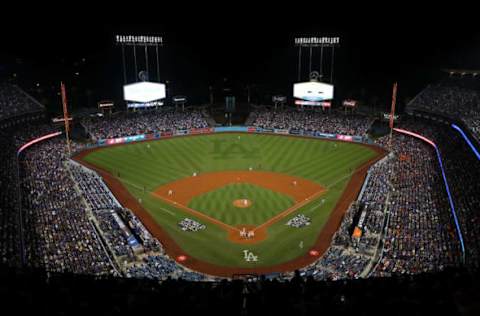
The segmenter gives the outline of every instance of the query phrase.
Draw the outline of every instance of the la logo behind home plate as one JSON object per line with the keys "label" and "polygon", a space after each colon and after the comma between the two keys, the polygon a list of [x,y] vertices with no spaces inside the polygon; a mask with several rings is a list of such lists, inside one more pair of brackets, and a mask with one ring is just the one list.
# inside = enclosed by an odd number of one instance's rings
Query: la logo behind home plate
{"label": "la logo behind home plate", "polygon": [[258,260],[258,256],[255,256],[251,251],[247,250],[243,250],[244,254],[244,257],[245,261],[250,262],[257,262]]}

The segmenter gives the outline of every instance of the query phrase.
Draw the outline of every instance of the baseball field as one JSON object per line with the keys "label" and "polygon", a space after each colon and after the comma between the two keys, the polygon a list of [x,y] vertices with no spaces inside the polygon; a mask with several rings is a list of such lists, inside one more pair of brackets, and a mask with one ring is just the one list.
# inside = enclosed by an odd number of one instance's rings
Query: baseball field
{"label": "baseball field", "polygon": [[[225,276],[237,273],[286,271],[312,262],[325,250],[340,222],[343,213],[358,193],[368,166],[383,156],[383,152],[376,148],[354,143],[264,134],[223,133],[186,137],[179,137],[86,150],[75,158],[83,164],[98,171],[121,203],[135,212],[152,234],[159,238],[169,255],[186,266],[206,273]],[[308,224],[298,228],[287,224],[292,218],[299,219],[299,215],[308,219]],[[179,224],[187,218],[193,220],[200,229],[189,230]]]}

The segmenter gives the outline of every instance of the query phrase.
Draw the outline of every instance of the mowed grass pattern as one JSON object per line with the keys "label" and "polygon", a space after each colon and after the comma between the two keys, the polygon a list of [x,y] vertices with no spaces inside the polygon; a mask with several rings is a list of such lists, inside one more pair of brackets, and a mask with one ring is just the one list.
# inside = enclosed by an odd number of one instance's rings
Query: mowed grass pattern
{"label": "mowed grass pattern", "polygon": [[[242,183],[235,183],[218,189],[211,192],[194,197],[187,206],[230,225],[239,225],[244,224],[255,225],[259,225],[265,222],[279,213],[294,205],[293,199],[283,194],[276,192],[254,185]],[[233,205],[233,201],[239,199],[249,199],[253,204],[247,208],[239,208]]]}
{"label": "mowed grass pattern", "polygon": [[[325,194],[268,228],[268,238],[260,243],[248,246],[260,259],[255,266],[267,266],[288,261],[304,254],[312,246],[343,191],[353,171],[377,154],[369,148],[355,143],[328,141],[317,139],[261,134],[241,134],[225,133],[187,137],[182,137],[103,148],[88,155],[83,159],[117,176],[135,197],[141,198],[144,207],[154,218],[190,256],[215,264],[237,267],[248,267],[253,265],[243,260],[244,245],[235,244],[229,241],[225,232],[221,228],[163,202],[148,193],[160,186],[183,177],[190,177],[195,172],[199,173],[229,170],[247,170],[251,167],[257,170],[277,172],[305,178],[320,184],[328,190]],[[227,216],[227,211],[221,207],[211,208],[209,204],[205,209],[213,217],[223,219],[230,224],[256,224],[262,219],[274,213],[271,208],[263,208],[258,212],[266,212],[261,215],[256,212],[244,213],[245,209],[236,209],[243,216]],[[207,229],[194,233],[185,233],[179,229],[178,222],[187,216],[207,225]],[[304,214],[312,218],[312,224],[306,228],[294,229],[284,225],[288,220],[298,214]],[[231,191],[225,190],[222,194],[214,195],[208,203],[214,205],[228,204],[234,195]],[[304,248],[297,246],[303,241]],[[145,186],[147,192],[142,191]]]}

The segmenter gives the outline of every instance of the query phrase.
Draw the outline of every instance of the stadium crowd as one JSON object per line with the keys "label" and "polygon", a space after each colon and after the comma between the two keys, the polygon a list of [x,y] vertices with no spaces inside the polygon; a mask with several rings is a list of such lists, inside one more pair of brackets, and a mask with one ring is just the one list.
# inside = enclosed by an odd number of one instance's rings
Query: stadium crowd
{"label": "stadium crowd", "polygon": [[454,118],[463,120],[479,141],[480,139],[480,80],[475,76],[466,75],[461,77],[453,76],[447,78],[437,84],[430,85],[419,94],[408,106],[412,109],[419,109],[435,113],[439,113]]}
{"label": "stadium crowd", "polygon": [[257,110],[251,113],[248,124],[257,127],[265,128],[288,129],[310,131],[316,131],[324,133],[335,133],[349,135],[364,135],[372,124],[373,120],[367,117],[358,115],[347,115],[340,113],[333,112],[329,113],[325,113],[321,111],[309,110],[285,109],[276,111],[264,109],[265,110]]}
{"label": "stadium crowd", "polygon": [[[440,185],[437,167],[433,154],[418,141],[402,135],[394,140],[395,164],[389,167],[390,160],[372,168],[360,202],[367,213],[363,229],[364,233],[358,242],[352,241],[350,228],[355,211],[350,214],[335,236],[331,248],[315,265],[304,270],[320,279],[358,278],[371,263],[373,251],[380,241],[385,216],[384,212],[386,193],[391,192],[389,225],[386,230],[384,252],[380,263],[376,268],[374,275],[389,275],[393,273],[415,273],[443,268],[455,263],[455,248],[450,242],[455,239],[451,236],[452,229],[449,214],[444,208],[447,202],[442,195],[443,191],[431,189]],[[43,249],[44,265],[54,271],[76,271],[73,263],[68,263],[68,258],[63,258],[62,250],[52,253],[53,241],[57,238],[64,240],[78,240],[80,256],[76,259],[90,262],[93,273],[107,273],[106,269],[112,273],[112,266],[100,244],[94,229],[78,199],[83,198],[92,210],[109,247],[115,255],[133,261],[134,255],[126,237],[113,214],[118,211],[119,206],[99,177],[79,166],[69,166],[82,194],[57,183],[72,184],[64,164],[63,143],[58,140],[51,140],[28,149],[22,165],[25,173],[24,190],[31,191],[23,197],[31,200],[23,205],[29,211],[27,223],[31,224],[33,218],[39,218],[36,223],[40,241],[35,249]],[[162,279],[172,275],[182,275],[189,272],[183,270],[172,260],[162,254],[161,247],[157,247],[160,255],[150,255],[127,268],[128,274],[138,276],[144,272],[146,276]],[[57,212],[77,215],[72,220],[62,216],[63,226],[76,225],[78,230],[67,231],[69,236],[59,236],[66,233],[58,229],[54,232],[40,229],[42,225],[51,226],[58,225]],[[391,187],[387,178],[391,168],[401,170],[392,182]],[[66,189],[55,191],[48,184],[56,184]],[[200,275],[192,273],[191,279],[203,279]],[[417,185],[409,186],[410,181],[416,181]],[[23,140],[33,137],[30,132]],[[63,202],[71,209],[65,211]],[[413,168],[420,163],[424,168]],[[52,205],[47,204],[46,200],[53,200]]]}
{"label": "stadium crowd", "polygon": [[2,162],[2,168],[0,168],[0,262],[5,265],[19,265],[21,249],[20,241],[21,235],[20,227],[19,188],[18,169],[15,146],[10,134],[6,131],[0,131],[0,145],[2,149],[0,152],[0,159]]}
{"label": "stadium crowd", "polygon": [[433,140],[437,145],[441,154],[446,175],[447,178],[465,243],[467,264],[479,267],[480,261],[480,237],[478,234],[478,229],[480,222],[480,215],[477,210],[480,203],[480,185],[478,181],[480,177],[480,160],[473,154],[471,149],[459,133],[446,124],[440,123],[432,123],[432,121],[419,118],[413,118],[403,122],[403,127],[419,133]]}
{"label": "stadium crowd", "polygon": [[36,145],[31,150],[27,150],[21,162],[22,186],[22,205],[24,214],[27,262],[34,267],[42,267],[49,271],[100,274],[112,273],[112,267],[99,239],[86,215],[81,194],[74,189],[75,185],[64,164],[65,156],[65,145],[63,139],[52,139]]}
{"label": "stadium crowd", "polygon": [[273,314],[312,315],[332,314],[337,315],[384,315],[387,310],[393,315],[427,315],[431,314],[470,315],[478,314],[480,295],[479,272],[462,269],[450,269],[442,273],[428,274],[413,276],[397,276],[390,278],[373,278],[365,280],[349,280],[316,282],[312,277],[303,278],[297,273],[291,280],[283,281],[262,277],[246,280],[241,280],[210,282],[188,282],[182,279],[175,280],[169,279],[160,283],[155,280],[131,278],[95,278],[91,276],[51,273],[47,275],[39,271],[0,268],[0,293],[3,293],[3,308],[25,314],[34,310],[38,313],[52,315],[84,315],[90,313],[101,313],[107,315],[118,315],[147,314],[158,311],[166,315],[189,314],[224,315],[260,315]]}
{"label": "stadium crowd", "polygon": [[[392,149],[396,157],[392,161],[392,169],[391,184],[393,188],[391,192],[388,208],[388,222],[384,239],[382,258],[375,270],[374,274],[380,276],[390,275],[392,273],[402,273],[412,274],[429,271],[441,270],[448,266],[459,264],[461,258],[459,244],[454,232],[453,219],[449,209],[447,197],[435,152],[431,146],[418,139],[408,136],[396,134],[392,142]],[[387,139],[379,140],[386,143]]]}
{"label": "stadium crowd", "polygon": [[0,120],[25,114],[29,113],[43,111],[45,107],[39,103],[27,94],[21,89],[15,85],[8,84],[2,83],[4,84],[0,84]]}
{"label": "stadium crowd", "polygon": [[143,278],[160,280],[173,279],[181,279],[189,281],[201,281],[207,279],[205,275],[195,272],[190,271],[180,266],[173,260],[163,254],[151,254],[143,257],[141,262],[136,262],[127,268],[126,273],[126,277]]}
{"label": "stadium crowd", "polygon": [[[3,149],[0,154],[5,167],[1,169],[0,188],[0,264],[19,265],[24,250],[27,266],[44,269],[50,272],[120,275],[110,257],[120,257],[120,261],[136,267],[127,274],[142,277],[142,273],[131,273],[145,271],[147,276],[163,279],[173,275],[193,280],[203,280],[204,276],[184,269],[165,255],[160,243],[150,235],[141,222],[128,210],[121,207],[98,176],[74,164],[67,163],[64,140],[60,139],[50,139],[26,149],[19,157],[20,165],[17,165],[16,149],[31,140],[54,131],[54,127],[44,124],[22,125],[21,129],[15,128],[14,124],[2,124],[1,143]],[[90,118],[82,122],[93,131],[92,135],[101,138],[130,135],[146,132],[157,132],[179,129],[208,127],[201,113],[196,111],[179,112],[167,111],[151,113],[121,113],[114,118]],[[16,86],[1,84],[0,89],[0,120],[26,113],[45,110],[42,106]],[[132,236],[141,241],[144,259],[136,258],[131,246]],[[73,143],[74,152],[83,147]],[[21,236],[25,237],[25,244],[21,245]],[[131,268],[119,266],[126,271]],[[25,226],[22,235],[21,226]]]}
{"label": "stadium crowd", "polygon": [[[375,250],[382,237],[381,232],[385,215],[387,194],[390,190],[389,179],[389,172],[390,160],[385,159],[378,162],[370,168],[368,176],[357,202],[353,203],[346,212],[339,228],[334,235],[330,246],[326,253],[315,263],[301,270],[305,275],[312,275],[317,280],[335,280],[349,278],[359,278],[367,273],[371,263],[373,263]],[[358,224],[358,218],[362,212],[365,212],[365,219],[361,228],[363,232],[358,241],[352,237],[353,230],[352,228]]]}
{"label": "stadium crowd", "polygon": [[[413,137],[395,133],[392,144],[393,156],[370,168],[366,184],[356,204],[352,205],[345,215],[340,227],[334,235],[330,248],[315,264],[302,270],[307,275],[312,275],[317,279],[328,279],[357,278],[361,276],[389,276],[397,274],[413,274],[442,270],[448,267],[460,265],[462,257],[447,197],[435,152],[431,146]],[[351,235],[361,212],[365,212],[361,237],[357,239]],[[472,207],[476,201],[478,194],[466,196]],[[385,137],[376,141],[386,147],[389,138]],[[469,216],[473,221],[475,216]]]}
{"label": "stadium crowd", "polygon": [[97,140],[150,133],[171,131],[184,129],[199,128],[204,128],[208,127],[208,123],[203,116],[202,112],[194,110],[190,110],[183,112],[166,109],[168,110],[124,113],[123,112],[112,115],[112,117],[107,116],[103,117],[91,117],[85,118],[82,122],[86,129],[92,137]]}
{"label": "stadium crowd", "polygon": [[[127,277],[148,278],[163,280],[170,277],[198,280],[205,279],[202,275],[188,271],[166,255],[159,241],[153,238],[141,222],[130,210],[121,207],[101,178],[94,172],[74,162],[70,162],[70,170],[90,209],[101,234],[107,242],[109,248],[120,263],[119,270],[122,270]],[[190,220],[187,226],[189,230],[206,228],[195,221]]]}
{"label": "stadium crowd", "polygon": [[19,133],[14,139],[13,135],[19,130],[15,125],[31,121],[23,115],[25,114],[40,112],[45,110],[44,106],[40,104],[32,98],[17,86],[9,84],[3,83],[0,86],[0,145],[2,149],[0,152],[0,159],[3,165],[0,169],[0,262],[4,264],[13,265],[19,265],[22,261],[22,243],[23,229],[21,221],[20,204],[20,184],[18,164],[16,154],[18,146],[34,137],[37,127],[29,124],[22,124],[21,129],[22,140]]}
{"label": "stadium crowd", "polygon": [[[15,148],[38,136],[52,131],[52,126],[41,125],[22,128],[13,135],[3,131],[1,157],[7,167],[2,169],[0,197],[4,203],[0,206],[0,252],[2,263],[8,263],[18,251],[19,212],[10,212],[21,204],[24,214],[26,259],[29,265],[53,272],[66,272],[117,275],[116,267],[123,271],[126,276],[159,279],[178,277],[190,280],[203,280],[205,276],[186,270],[165,254],[160,243],[151,237],[134,214],[120,206],[102,181],[96,174],[74,164],[67,164],[63,139],[52,139],[32,146],[20,156],[20,175],[23,181],[18,180]],[[315,279],[328,279],[359,278],[369,273],[374,276],[385,276],[442,270],[460,263],[460,248],[437,160],[433,149],[424,143],[409,136],[395,134],[392,145],[393,156],[370,169],[368,178],[358,202],[349,209],[327,252],[314,264],[302,270],[303,275],[311,275]],[[444,158],[444,164],[469,252],[467,257],[474,265],[479,263],[480,238],[477,233],[480,216],[476,210],[479,204],[479,161],[472,155],[461,137],[446,126],[423,121],[407,119],[398,126],[429,136],[437,142]],[[202,128],[208,125],[200,112],[178,112],[167,111],[155,113],[132,113],[103,118],[89,118],[83,122],[95,138],[106,138],[186,128]],[[355,135],[364,135],[372,122],[369,118],[335,113],[321,113],[313,111],[283,110],[276,112],[259,110],[252,113],[251,121],[254,126],[267,128],[294,129]],[[476,102],[476,96],[466,94],[461,90],[452,89],[453,92],[436,94],[444,100],[462,99],[465,104]],[[352,238],[352,228],[360,215],[364,215],[362,234],[358,239]],[[144,254],[138,258],[130,242],[133,236],[142,246]],[[431,98],[425,90],[415,101],[428,103]],[[376,142],[387,148],[387,138],[381,138]],[[118,257],[123,266],[110,257]],[[470,170],[463,170],[465,165],[472,166]],[[19,187],[22,193],[19,201]]]}

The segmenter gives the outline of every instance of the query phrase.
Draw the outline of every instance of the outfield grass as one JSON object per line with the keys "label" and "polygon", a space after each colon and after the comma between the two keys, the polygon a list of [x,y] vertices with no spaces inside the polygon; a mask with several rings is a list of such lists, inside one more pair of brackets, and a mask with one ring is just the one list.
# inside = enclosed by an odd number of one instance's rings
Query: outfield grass
{"label": "outfield grass", "polygon": [[[373,150],[359,144],[293,137],[258,134],[229,134],[206,135],[191,137],[182,137],[103,148],[86,156],[84,160],[108,171],[119,178],[134,197],[141,198],[144,207],[184,250],[187,254],[210,263],[226,266],[239,267],[267,266],[289,261],[304,254],[312,246],[347,184],[352,171],[376,155]],[[230,242],[225,231],[214,225],[161,201],[148,193],[158,187],[183,177],[190,177],[195,172],[199,173],[229,170],[247,170],[251,167],[267,171],[283,173],[308,179],[326,187],[328,191],[318,199],[301,208],[268,228],[268,238],[260,243],[246,246]],[[257,225],[286,208],[294,202],[287,196],[252,185],[233,184],[195,198],[191,202],[189,206],[231,225],[249,224]],[[208,226],[205,230],[193,233],[180,230],[177,222],[186,217],[193,218]],[[284,225],[288,220],[300,212],[312,218],[312,224],[306,228],[296,229]],[[248,209],[234,208],[231,201],[246,192],[252,196],[253,205]],[[243,249],[248,249],[258,255],[260,261],[256,263],[244,262]],[[303,241],[303,248],[298,247]],[[145,186],[147,193],[142,190]]]}

